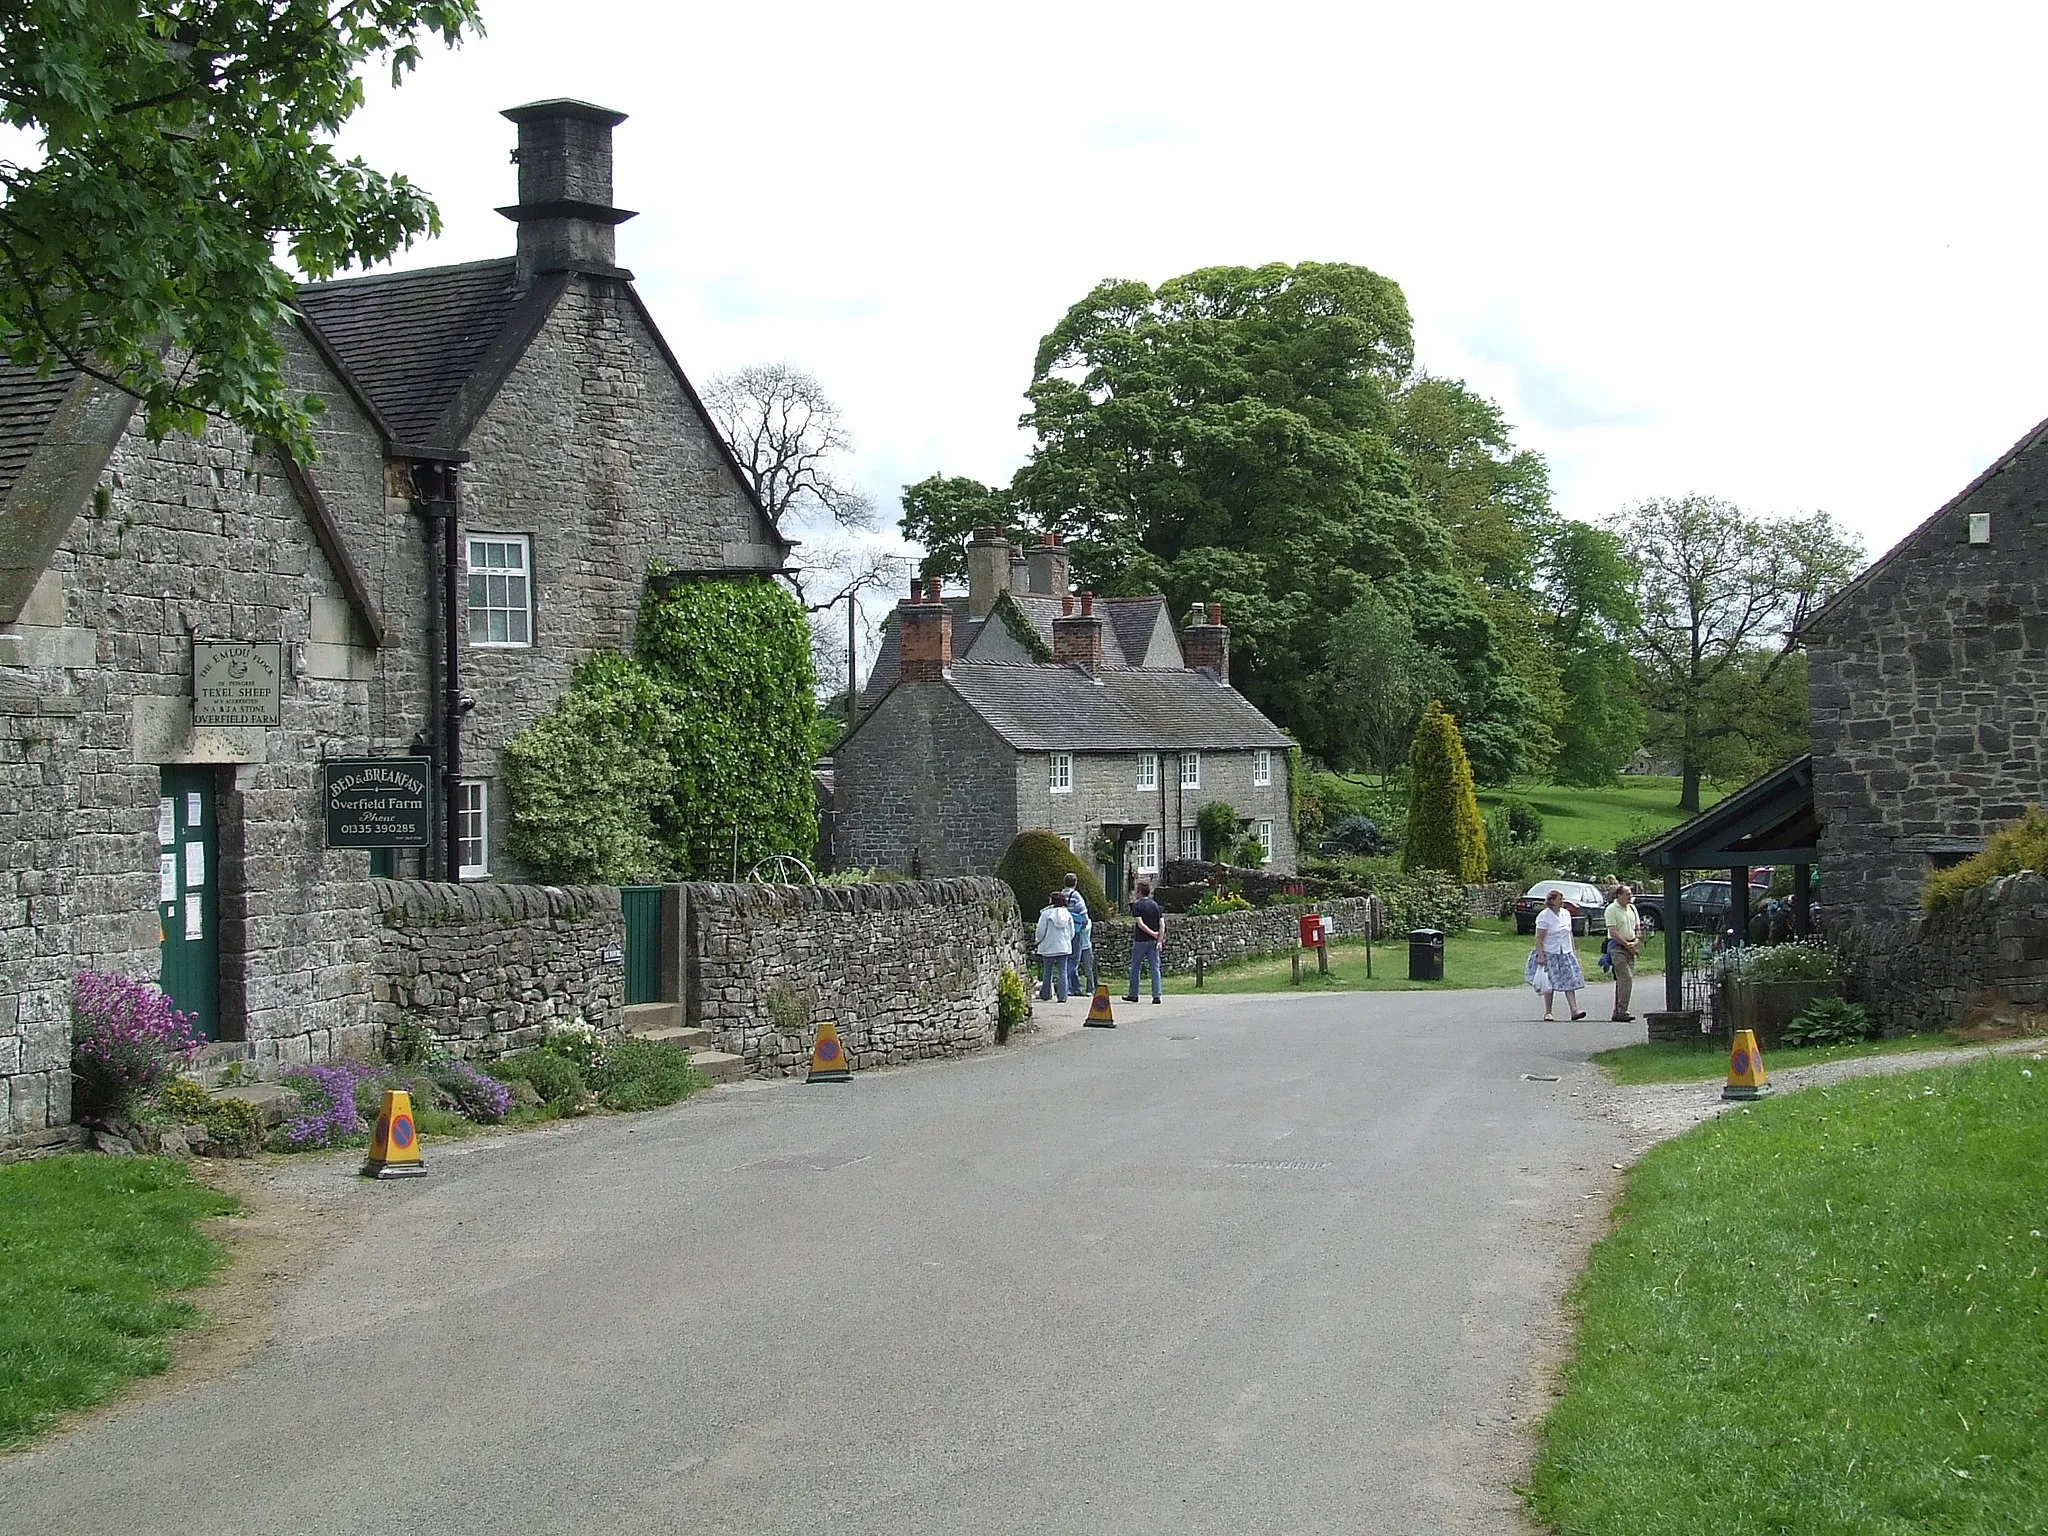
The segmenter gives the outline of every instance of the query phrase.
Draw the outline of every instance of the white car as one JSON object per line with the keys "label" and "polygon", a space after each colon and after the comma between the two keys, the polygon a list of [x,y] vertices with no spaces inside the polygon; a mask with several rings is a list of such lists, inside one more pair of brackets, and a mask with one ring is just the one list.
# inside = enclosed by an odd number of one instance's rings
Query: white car
{"label": "white car", "polygon": [[1563,893],[1565,906],[1573,915],[1574,934],[1605,933],[1605,898],[1597,886],[1586,882],[1565,880],[1539,881],[1513,903],[1518,934],[1534,934],[1537,912],[1544,907],[1551,891]]}

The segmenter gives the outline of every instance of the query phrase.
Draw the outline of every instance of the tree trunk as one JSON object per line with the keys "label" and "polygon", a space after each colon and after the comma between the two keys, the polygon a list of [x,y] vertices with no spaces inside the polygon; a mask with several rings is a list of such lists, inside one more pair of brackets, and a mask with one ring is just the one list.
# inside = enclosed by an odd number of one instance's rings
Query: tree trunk
{"label": "tree trunk", "polygon": [[1695,763],[1688,761],[1682,765],[1682,787],[1677,809],[1695,815],[1700,809],[1700,770]]}

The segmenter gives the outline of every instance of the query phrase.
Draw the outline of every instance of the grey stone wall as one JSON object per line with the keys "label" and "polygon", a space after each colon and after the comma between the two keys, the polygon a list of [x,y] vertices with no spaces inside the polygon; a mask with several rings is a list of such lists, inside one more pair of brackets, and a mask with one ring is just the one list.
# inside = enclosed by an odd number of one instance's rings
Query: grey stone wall
{"label": "grey stone wall", "polygon": [[427,1024],[454,1055],[490,1058],[540,1042],[549,1029],[582,1022],[606,1032],[618,1029],[624,1000],[623,921],[619,891],[610,887],[538,887],[486,882],[457,884],[403,880],[372,881],[375,953],[370,978],[370,1021],[379,1031],[409,1019]]}
{"label": "grey stone wall", "polygon": [[1200,807],[1218,799],[1231,805],[1241,817],[1273,822],[1274,849],[1268,870],[1287,875],[1297,871],[1297,852],[1289,811],[1286,756],[1281,750],[1272,751],[1270,785],[1255,786],[1253,752],[1204,751],[1201,755],[1199,788],[1180,789],[1178,754],[1160,752],[1156,788],[1138,789],[1140,753],[1075,753],[1072,791],[1052,793],[1047,753],[1016,755],[1017,830],[1041,827],[1070,838],[1085,861],[1098,828],[1105,822],[1141,822],[1162,828],[1162,860],[1179,858],[1179,829],[1195,827]]}
{"label": "grey stone wall", "polygon": [[1019,827],[1012,751],[941,681],[896,684],[834,754],[835,864],[842,868],[889,868],[908,873],[914,858],[926,877],[991,874]]}
{"label": "grey stone wall", "polygon": [[[621,284],[578,275],[472,433],[462,479],[463,532],[525,534],[533,540],[534,646],[509,649],[463,646],[464,687],[478,702],[463,727],[464,777],[489,778],[494,877],[517,880],[525,873],[503,851],[507,806],[501,775],[504,744],[559,698],[576,664],[599,647],[630,649],[648,561],[656,557],[687,570],[774,570],[784,562],[743,488]],[[467,634],[466,584],[457,621]]]}
{"label": "grey stone wall", "polygon": [[[1167,974],[1191,974],[1198,952],[1209,966],[1227,960],[1285,955],[1299,948],[1299,918],[1313,907],[1330,918],[1333,938],[1339,942],[1363,936],[1373,897],[1351,897],[1296,904],[1274,904],[1243,911],[1201,916],[1167,915],[1161,967]],[[1098,967],[1108,981],[1127,980],[1133,924],[1125,917],[1100,920],[1093,928]]]}
{"label": "grey stone wall", "polygon": [[[29,1131],[69,1119],[69,976],[85,967],[156,979],[160,965],[156,888],[159,764],[206,765],[213,773],[221,857],[211,876],[221,894],[221,1034],[258,1063],[322,1056],[367,1014],[367,853],[322,848],[317,782],[320,757],[372,749],[369,670],[347,653],[317,671],[311,664],[317,626],[347,604],[277,461],[217,426],[204,437],[151,444],[132,428],[114,450],[98,493],[80,507],[18,621],[0,634],[0,831],[8,872],[0,887],[0,1081],[7,1131]],[[286,663],[280,728],[194,732],[189,721],[193,642],[202,639],[279,640]]]}
{"label": "grey stone wall", "polygon": [[2028,1011],[2048,1006],[2048,879],[2028,870],[1968,893],[1957,906],[1881,932],[1861,931],[1852,950],[1855,981],[1852,989],[1888,1034],[1956,1028],[1974,1006],[2003,1003]]}
{"label": "grey stone wall", "polygon": [[952,878],[850,887],[688,885],[685,943],[689,952],[686,1014],[690,1023],[709,1030],[716,1049],[741,1055],[749,1070],[771,1076],[805,1071],[817,1023],[832,1019],[854,1067],[861,1068],[977,1050],[994,1041],[997,981],[1005,967],[1026,973],[1022,926],[1009,888],[992,878]]}
{"label": "grey stone wall", "polygon": [[[1807,631],[1816,807],[1821,823],[1822,904],[1832,927],[1888,927],[1913,910],[1920,881],[1933,863],[1981,848],[1989,834],[2048,793],[2048,446],[2024,448],[1917,532]],[[1989,514],[1990,544],[1968,543],[1969,516]]]}
{"label": "grey stone wall", "polygon": [[1503,906],[1510,906],[1522,888],[1504,881],[1465,885],[1465,893],[1468,913],[1473,922],[1501,918]]}

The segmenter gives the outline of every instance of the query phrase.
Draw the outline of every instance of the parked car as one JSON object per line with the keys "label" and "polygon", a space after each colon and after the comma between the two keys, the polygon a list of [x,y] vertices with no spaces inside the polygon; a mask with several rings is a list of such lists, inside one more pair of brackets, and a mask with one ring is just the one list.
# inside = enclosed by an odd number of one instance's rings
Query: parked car
{"label": "parked car", "polygon": [[1574,934],[1605,933],[1605,898],[1597,886],[1586,882],[1563,880],[1545,880],[1535,884],[1513,903],[1518,934],[1533,934],[1537,913],[1546,905],[1548,896],[1553,889],[1563,893],[1565,907],[1574,915],[1573,930]]}
{"label": "parked car", "polygon": [[[1728,924],[1732,887],[1728,880],[1702,880],[1689,883],[1681,890],[1681,921],[1685,930],[1718,935]],[[1760,881],[1753,872],[1749,892],[1749,905],[1752,912],[1756,911],[1769,896],[1770,875],[1765,873]]]}

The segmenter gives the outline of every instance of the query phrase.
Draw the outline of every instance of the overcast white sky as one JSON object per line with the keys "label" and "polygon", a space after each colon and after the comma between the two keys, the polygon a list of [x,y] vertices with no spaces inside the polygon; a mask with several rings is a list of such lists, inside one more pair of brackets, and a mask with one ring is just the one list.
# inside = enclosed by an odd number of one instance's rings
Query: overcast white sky
{"label": "overcast white sky", "polygon": [[400,265],[476,260],[510,251],[514,130],[497,109],[547,96],[577,96],[632,114],[617,133],[621,255],[693,378],[750,362],[789,360],[815,371],[851,417],[860,483],[891,509],[901,484],[935,471],[1005,480],[1028,447],[1015,425],[1037,340],[1102,277],[1160,280],[1203,265],[1349,260],[1398,280],[1414,315],[1420,362],[1499,399],[1522,441],[1549,457],[1562,510],[1598,521],[1642,496],[1708,491],[1764,512],[1831,510],[1882,551],[2048,412],[2043,173],[2048,8],[2033,6],[1176,4],[1044,1],[1028,7],[891,3],[702,7],[633,0],[484,0],[488,36],[428,60],[398,93],[375,88],[342,147],[419,181],[440,201],[447,233]]}

